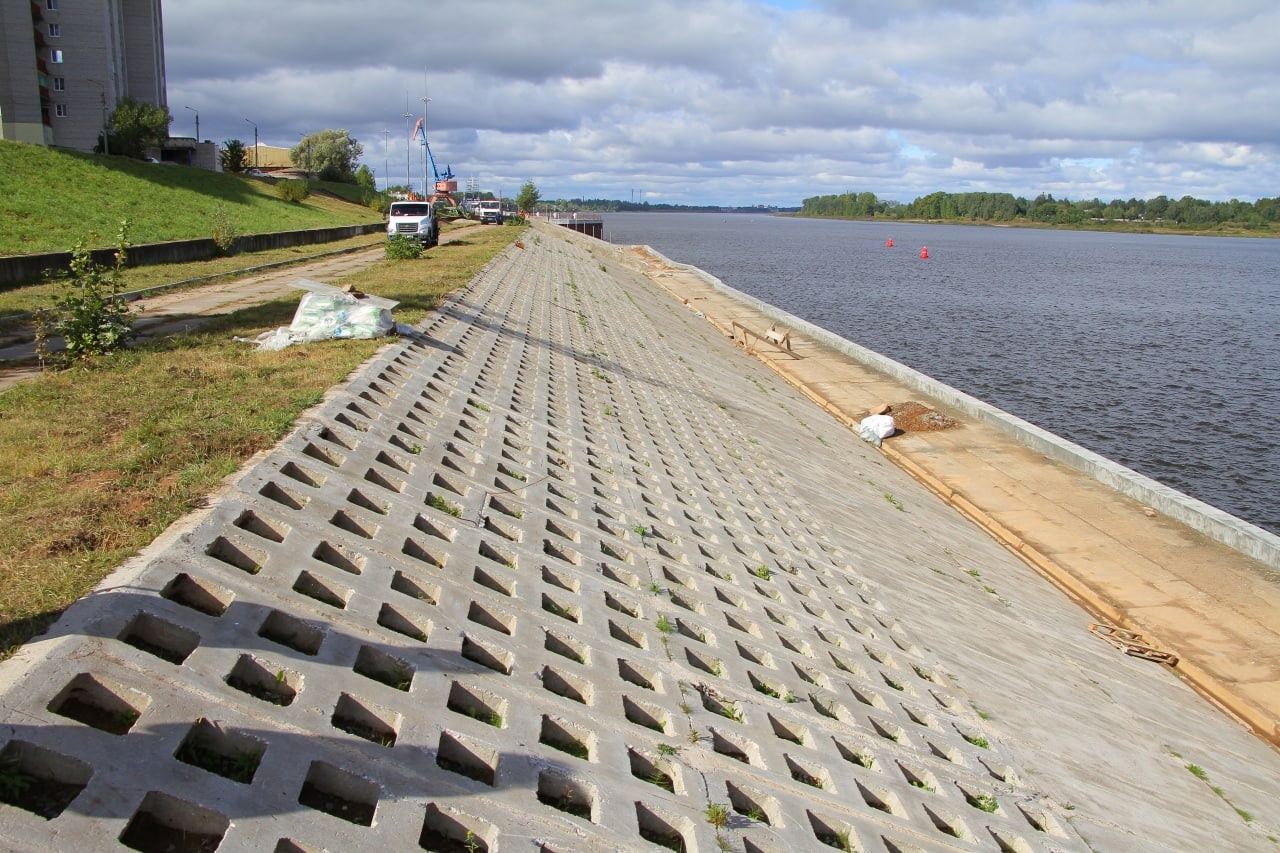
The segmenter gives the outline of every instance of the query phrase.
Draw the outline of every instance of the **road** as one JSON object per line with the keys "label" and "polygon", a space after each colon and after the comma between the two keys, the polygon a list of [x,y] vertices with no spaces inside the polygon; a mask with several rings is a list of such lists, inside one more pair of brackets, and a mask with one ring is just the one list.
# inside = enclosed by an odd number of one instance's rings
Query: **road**
{"label": "road", "polygon": [[[135,325],[139,340],[193,329],[205,320],[249,306],[266,302],[296,290],[291,283],[301,278],[330,283],[371,266],[385,255],[382,242],[368,248],[346,253],[325,255],[285,267],[275,267],[228,280],[144,296],[136,302],[141,314]],[[35,356],[33,332],[26,330],[19,342],[0,348],[0,392],[16,383],[40,376],[41,370]],[[486,226],[476,224],[456,227],[441,234],[440,243],[446,244]]]}

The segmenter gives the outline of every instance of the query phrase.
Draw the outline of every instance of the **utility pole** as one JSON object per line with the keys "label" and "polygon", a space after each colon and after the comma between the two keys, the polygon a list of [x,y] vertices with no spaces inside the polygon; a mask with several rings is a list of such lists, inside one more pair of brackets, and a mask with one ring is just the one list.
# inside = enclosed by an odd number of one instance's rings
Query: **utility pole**
{"label": "utility pole", "polygon": [[195,114],[195,142],[199,143],[200,132],[199,127],[200,127],[199,114],[198,110],[187,105],[185,108],[194,112]]}

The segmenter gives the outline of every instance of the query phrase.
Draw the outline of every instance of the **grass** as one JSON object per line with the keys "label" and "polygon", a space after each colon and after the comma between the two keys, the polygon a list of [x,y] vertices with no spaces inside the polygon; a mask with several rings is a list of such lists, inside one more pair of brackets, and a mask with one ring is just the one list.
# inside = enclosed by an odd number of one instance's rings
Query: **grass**
{"label": "grass", "polygon": [[139,243],[211,237],[211,214],[221,204],[238,233],[245,234],[378,222],[382,217],[375,210],[319,192],[328,185],[312,184],[312,196],[297,204],[278,199],[271,181],[197,169],[156,164],[120,157],[107,157],[10,141],[0,141],[0,220],[6,223],[0,234],[0,255],[62,251],[91,231],[109,241],[122,219],[130,219],[132,240]]}
{"label": "grass", "polygon": [[[298,416],[385,344],[381,341],[334,341],[263,354],[231,337],[248,337],[290,322],[298,297],[294,295],[215,319],[195,332],[141,345],[95,363],[20,384],[0,393],[0,476],[0,656],[7,657],[19,645],[45,628],[64,608],[189,511],[254,453],[274,445],[287,433]],[[441,297],[469,281],[482,266],[521,233],[514,229],[490,229],[434,251],[426,261],[381,262],[342,281],[398,301],[396,321],[413,324],[422,320]]]}

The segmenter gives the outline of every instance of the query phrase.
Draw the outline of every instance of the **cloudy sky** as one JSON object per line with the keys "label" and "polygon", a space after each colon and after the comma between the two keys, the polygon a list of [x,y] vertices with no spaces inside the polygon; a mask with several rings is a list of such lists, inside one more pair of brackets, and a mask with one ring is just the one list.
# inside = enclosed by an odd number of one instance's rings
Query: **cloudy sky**
{"label": "cloudy sky", "polygon": [[264,144],[295,146],[303,133],[342,127],[363,144],[363,160],[383,182],[404,183],[410,162],[415,186],[421,186],[421,147],[407,137],[427,98],[428,139],[439,166],[450,165],[463,184],[512,195],[531,178],[544,198],[599,197],[682,204],[797,205],[807,196],[854,191],[905,202],[934,191],[994,191],[1075,199],[1167,196],[1252,200],[1280,195],[1280,3],[1271,0],[603,0],[289,0],[182,0],[163,7],[172,134],[193,135],[196,108],[204,138],[253,140],[252,119]]}

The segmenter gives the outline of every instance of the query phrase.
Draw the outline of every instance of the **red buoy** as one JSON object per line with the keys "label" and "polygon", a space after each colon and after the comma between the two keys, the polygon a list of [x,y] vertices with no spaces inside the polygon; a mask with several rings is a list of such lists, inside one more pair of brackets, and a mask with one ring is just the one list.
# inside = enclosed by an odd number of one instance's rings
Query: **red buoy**
{"label": "red buoy", "polygon": [[922,247],[919,256],[922,259],[928,259],[930,256],[927,247]]}
{"label": "red buoy", "polygon": [[891,238],[886,241],[886,247],[892,248],[894,246],[894,242]]}

